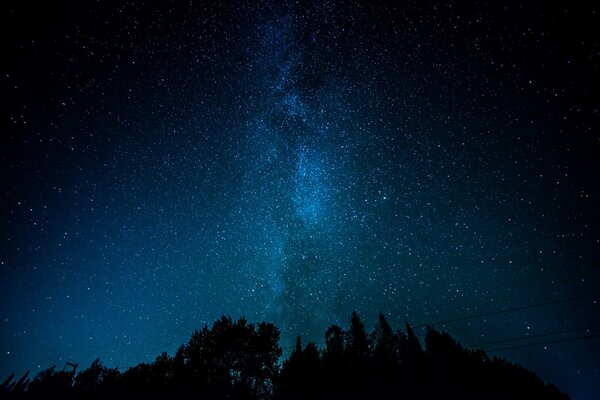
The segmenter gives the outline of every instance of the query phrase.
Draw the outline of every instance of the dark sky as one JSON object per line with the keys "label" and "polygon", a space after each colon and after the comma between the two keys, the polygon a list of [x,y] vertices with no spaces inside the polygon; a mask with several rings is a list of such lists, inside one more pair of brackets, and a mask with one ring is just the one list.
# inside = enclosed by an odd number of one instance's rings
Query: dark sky
{"label": "dark sky", "polygon": [[[290,345],[297,334],[318,342],[329,323],[347,324],[355,308],[371,327],[381,310],[396,327],[408,320],[415,325],[579,296],[584,298],[438,326],[468,346],[529,335],[556,343],[508,349],[492,353],[525,365],[580,400],[600,396],[600,340],[567,338],[600,334],[600,240],[599,139],[600,7],[592,0],[540,6],[488,1],[437,4],[424,1],[247,1],[242,2],[150,1],[121,2],[119,7],[104,1],[2,1],[1,89],[0,376],[71,361],[87,365],[98,356],[109,366],[128,367],[184,344],[192,331],[224,314],[274,322],[282,329],[282,346]],[[532,342],[510,341],[504,347]],[[569,330],[570,334],[543,335]]]}

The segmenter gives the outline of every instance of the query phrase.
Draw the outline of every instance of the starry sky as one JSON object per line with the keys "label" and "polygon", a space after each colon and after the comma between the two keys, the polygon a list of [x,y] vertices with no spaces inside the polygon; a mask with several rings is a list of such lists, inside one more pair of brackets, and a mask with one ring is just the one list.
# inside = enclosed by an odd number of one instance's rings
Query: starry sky
{"label": "starry sky", "polygon": [[[581,299],[441,325],[465,345],[577,329],[590,334],[600,334],[600,246],[598,173],[600,169],[599,6],[592,1],[537,5],[498,1],[456,2],[400,1],[147,1],[2,1],[0,16],[2,35],[1,87],[0,376],[71,361],[87,365],[98,356],[109,366],[125,367],[153,359],[162,351],[174,352],[197,329],[224,314],[274,322],[282,329],[282,346],[291,345],[297,335],[319,343],[328,324],[347,325],[355,308],[371,328],[379,311],[396,327],[409,320],[415,326],[530,304],[590,295]],[[590,338],[493,352],[530,368],[577,399],[596,399],[600,391],[600,340]]]}

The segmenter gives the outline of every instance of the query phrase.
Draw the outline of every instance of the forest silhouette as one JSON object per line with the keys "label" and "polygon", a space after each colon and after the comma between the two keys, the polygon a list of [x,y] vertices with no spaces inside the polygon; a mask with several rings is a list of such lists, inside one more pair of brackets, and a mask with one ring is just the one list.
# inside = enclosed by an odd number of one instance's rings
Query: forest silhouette
{"label": "forest silhouette", "polygon": [[466,350],[447,333],[428,328],[422,345],[408,322],[404,331],[393,329],[381,313],[373,331],[368,333],[361,318],[354,311],[348,331],[332,324],[326,331],[324,349],[320,350],[315,343],[302,344],[300,336],[290,356],[281,362],[280,330],[271,323],[252,324],[243,318],[235,321],[225,316],[193,333],[188,343],[180,347],[173,357],[164,352],[151,363],[141,363],[122,372],[115,368],[108,368],[96,359],[88,369],[77,372],[76,365],[68,364],[62,371],[53,366],[30,378],[28,373],[17,379],[13,374],[0,385],[0,399],[257,399],[285,400],[290,399],[488,399],[568,399],[568,396],[527,369],[496,357],[489,357],[483,350]]}

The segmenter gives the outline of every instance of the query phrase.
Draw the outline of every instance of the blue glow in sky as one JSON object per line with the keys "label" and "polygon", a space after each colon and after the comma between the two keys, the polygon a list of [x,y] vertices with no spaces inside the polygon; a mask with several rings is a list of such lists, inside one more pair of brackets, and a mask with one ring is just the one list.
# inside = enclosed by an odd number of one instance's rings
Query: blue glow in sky
{"label": "blue glow in sky", "polygon": [[[1,116],[2,225],[0,236],[0,376],[71,361],[86,365],[99,356],[106,365],[126,367],[175,350],[195,330],[224,314],[274,322],[282,329],[282,346],[292,345],[297,335],[320,342],[328,324],[347,325],[352,310],[358,310],[369,326],[382,311],[394,327],[409,321],[415,325],[600,291],[598,88],[592,84],[598,74],[598,7],[590,3],[531,5],[337,1],[297,2],[182,2],[165,6],[135,1],[120,5],[16,2],[3,4],[4,52],[0,81],[6,103]],[[597,298],[588,299],[448,325],[449,332],[465,345],[563,330],[600,326]],[[508,350],[499,355],[530,368],[577,399],[596,399],[600,390],[600,344],[596,339]]]}

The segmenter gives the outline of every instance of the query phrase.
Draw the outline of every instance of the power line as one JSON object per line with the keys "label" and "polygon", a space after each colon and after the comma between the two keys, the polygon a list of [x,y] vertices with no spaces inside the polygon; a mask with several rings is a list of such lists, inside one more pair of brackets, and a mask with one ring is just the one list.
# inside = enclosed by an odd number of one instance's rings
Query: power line
{"label": "power line", "polygon": [[579,300],[595,297],[599,296],[596,294],[588,294],[584,295],[554,300],[538,303],[525,305],[478,314],[435,322],[426,324],[416,325],[415,328],[420,328],[428,326],[442,325],[447,324],[474,319],[506,313],[540,307],[550,305]]}
{"label": "power line", "polygon": [[466,346],[471,348],[476,347],[480,347],[492,345],[497,344],[508,343],[516,341],[526,340],[530,339],[553,336],[562,334],[573,333],[583,331],[589,331],[594,330],[600,328],[599,325],[595,327],[591,327],[572,329],[550,332],[532,335],[522,336],[512,338],[508,339],[498,340],[480,343],[474,345]]}
{"label": "power line", "polygon": [[[574,301],[600,296],[596,293],[557,299],[544,302],[523,305],[510,308],[493,311],[445,320],[427,324],[415,325],[414,328],[421,328],[429,326],[441,325],[491,316],[518,311],[540,307]],[[470,347],[482,346],[491,344],[509,342],[529,338],[543,337],[558,334],[577,332],[586,329],[595,329],[599,327],[594,327],[590,328],[584,328],[534,335],[527,336],[478,344]],[[308,341],[305,343],[313,343],[317,345],[324,345],[326,341]],[[295,344],[288,346],[282,346],[282,349],[291,349],[295,348]]]}
{"label": "power line", "polygon": [[489,350],[484,350],[487,352],[495,352],[509,350],[517,349],[521,348],[538,346],[543,345],[559,343],[586,339],[599,338],[600,334],[592,334],[594,335],[579,336],[563,339],[559,339],[541,342],[538,342],[521,345],[515,346],[503,347],[495,349]]}

